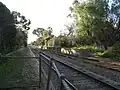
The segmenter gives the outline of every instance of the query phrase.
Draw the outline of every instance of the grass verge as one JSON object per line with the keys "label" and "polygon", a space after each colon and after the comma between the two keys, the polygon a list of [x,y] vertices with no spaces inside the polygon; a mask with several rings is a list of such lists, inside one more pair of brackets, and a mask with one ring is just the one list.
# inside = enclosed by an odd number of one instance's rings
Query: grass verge
{"label": "grass verge", "polygon": [[[36,77],[33,78],[37,77],[34,74],[34,72],[32,72],[32,68],[33,69],[30,63],[30,60],[28,59],[16,59],[10,58],[12,59],[5,59],[5,62],[4,63],[0,65],[0,88],[4,88],[15,87],[24,87],[24,86],[26,87],[32,85],[33,83],[35,84],[37,83],[33,80],[32,79],[34,75]],[[25,49],[22,49],[16,52],[9,55],[10,56],[23,56],[21,57],[26,56],[30,56],[28,48],[23,48]],[[31,62],[35,63],[35,59],[34,61]]]}

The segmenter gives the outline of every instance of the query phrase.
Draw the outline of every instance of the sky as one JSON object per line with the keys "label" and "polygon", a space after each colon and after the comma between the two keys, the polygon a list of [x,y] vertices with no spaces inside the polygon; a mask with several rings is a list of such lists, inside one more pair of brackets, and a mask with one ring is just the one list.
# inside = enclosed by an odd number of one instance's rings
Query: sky
{"label": "sky", "polygon": [[63,26],[69,22],[68,18],[67,20],[67,15],[70,13],[69,8],[72,4],[73,0],[0,0],[3,3],[12,11],[17,11],[19,12],[27,18],[30,19],[32,24],[31,25],[31,30],[29,32],[28,39],[28,43],[32,42],[32,41],[36,40],[37,37],[36,36],[32,34],[33,29],[35,29],[39,27],[41,28],[45,28],[49,27],[49,26],[53,28],[53,32],[56,36],[59,35],[61,29],[62,31],[65,27]]}

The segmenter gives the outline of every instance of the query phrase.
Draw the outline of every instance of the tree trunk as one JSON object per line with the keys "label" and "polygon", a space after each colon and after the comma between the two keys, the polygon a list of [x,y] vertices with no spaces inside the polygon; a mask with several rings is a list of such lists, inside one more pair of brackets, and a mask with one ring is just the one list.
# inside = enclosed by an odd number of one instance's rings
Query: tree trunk
{"label": "tree trunk", "polygon": [[105,50],[109,49],[108,48],[107,45],[104,45]]}

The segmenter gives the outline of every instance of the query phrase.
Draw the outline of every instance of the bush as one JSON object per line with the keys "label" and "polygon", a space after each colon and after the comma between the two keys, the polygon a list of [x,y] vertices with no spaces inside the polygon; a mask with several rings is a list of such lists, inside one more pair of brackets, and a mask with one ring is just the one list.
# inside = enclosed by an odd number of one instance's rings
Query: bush
{"label": "bush", "polygon": [[114,44],[112,48],[112,52],[118,54],[119,53],[120,55],[120,43],[115,43],[117,44]]}
{"label": "bush", "polygon": [[77,38],[76,36],[74,40],[75,42],[78,46],[81,45],[90,45],[94,44],[93,38],[89,36],[77,36]]}
{"label": "bush", "polygon": [[88,45],[90,46],[87,45],[85,46],[74,47],[73,49],[80,49],[78,50],[83,49],[94,53],[99,52],[104,52],[104,50],[96,47],[97,46],[90,45],[92,46]]}
{"label": "bush", "polygon": [[101,54],[102,57],[111,58],[120,58],[120,43],[117,43],[113,45],[112,48],[111,48],[106,51],[105,50],[102,56]]}

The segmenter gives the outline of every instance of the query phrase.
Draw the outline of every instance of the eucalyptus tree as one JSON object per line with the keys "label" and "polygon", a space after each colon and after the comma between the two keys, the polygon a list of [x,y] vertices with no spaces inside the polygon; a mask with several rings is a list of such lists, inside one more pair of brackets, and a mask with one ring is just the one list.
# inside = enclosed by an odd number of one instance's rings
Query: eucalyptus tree
{"label": "eucalyptus tree", "polygon": [[15,43],[16,29],[14,23],[14,18],[10,11],[4,4],[0,2],[0,53],[4,54],[8,53],[14,49]]}
{"label": "eucalyptus tree", "polygon": [[53,30],[51,27],[46,28],[48,29],[40,28],[38,28],[33,30],[33,34],[37,35],[37,36],[40,40],[41,45],[42,47],[45,46],[49,46],[49,45],[48,41],[55,36],[52,34]]}
{"label": "eucalyptus tree", "polygon": [[91,0],[79,1],[75,0],[73,3],[72,7],[70,7],[71,12],[72,12],[69,16],[73,17],[75,19],[76,25],[76,31],[77,36],[88,36],[92,37],[97,44],[102,44],[105,48],[106,50],[109,45],[112,45],[118,41],[120,41],[120,32],[119,28],[120,12],[120,1],[118,0]]}
{"label": "eucalyptus tree", "polygon": [[19,12],[15,11],[12,11],[12,15],[14,16],[15,25],[17,30],[17,35],[16,39],[18,43],[19,41],[19,46],[27,46],[28,30],[30,30],[30,26],[31,22],[29,18],[28,20],[23,14],[22,16]]}

